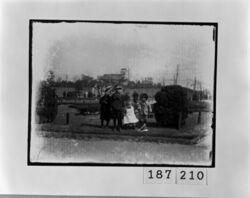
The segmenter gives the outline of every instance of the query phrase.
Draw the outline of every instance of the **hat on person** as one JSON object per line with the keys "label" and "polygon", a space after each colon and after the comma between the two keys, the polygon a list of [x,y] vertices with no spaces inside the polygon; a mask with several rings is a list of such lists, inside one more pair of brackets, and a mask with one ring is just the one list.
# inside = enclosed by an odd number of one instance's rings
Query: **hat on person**
{"label": "hat on person", "polygon": [[122,87],[120,86],[116,86],[114,89],[117,91],[118,90],[122,90]]}
{"label": "hat on person", "polygon": [[112,86],[107,86],[104,91],[107,92],[111,91],[112,90]]}
{"label": "hat on person", "polygon": [[142,93],[140,96],[140,99],[144,99],[142,98],[148,99],[148,95],[146,93]]}

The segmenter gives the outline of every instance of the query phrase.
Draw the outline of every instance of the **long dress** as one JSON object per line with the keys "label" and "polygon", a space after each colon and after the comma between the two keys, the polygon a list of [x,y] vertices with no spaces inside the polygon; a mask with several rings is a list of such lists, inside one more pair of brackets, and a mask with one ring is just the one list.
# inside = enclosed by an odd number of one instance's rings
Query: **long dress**
{"label": "long dress", "polygon": [[137,123],[138,121],[138,120],[135,115],[134,108],[132,105],[131,107],[127,108],[129,107],[126,108],[126,113],[123,119],[123,123],[126,124],[130,124]]}
{"label": "long dress", "polygon": [[104,95],[100,100],[100,119],[103,120],[109,120],[110,118],[110,113],[111,109],[110,104],[110,97],[108,95]]}

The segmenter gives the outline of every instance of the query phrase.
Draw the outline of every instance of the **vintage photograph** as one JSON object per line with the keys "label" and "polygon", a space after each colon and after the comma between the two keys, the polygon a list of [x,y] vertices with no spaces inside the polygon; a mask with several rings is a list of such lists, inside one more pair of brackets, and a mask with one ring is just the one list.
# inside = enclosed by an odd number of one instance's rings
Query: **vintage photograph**
{"label": "vintage photograph", "polygon": [[30,83],[28,157],[28,165],[40,164],[49,165],[100,165],[153,166],[184,166],[215,167],[215,123],[217,39],[217,23],[203,23],[116,21],[86,21],[30,20],[30,41],[29,50],[30,66]]}

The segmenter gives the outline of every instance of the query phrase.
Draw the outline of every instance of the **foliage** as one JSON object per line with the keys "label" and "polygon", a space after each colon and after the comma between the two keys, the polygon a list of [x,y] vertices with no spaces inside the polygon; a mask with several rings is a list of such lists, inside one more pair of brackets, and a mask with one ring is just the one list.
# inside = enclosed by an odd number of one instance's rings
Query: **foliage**
{"label": "foliage", "polygon": [[179,115],[181,112],[182,116],[182,123],[184,123],[188,115],[188,105],[187,90],[181,86],[175,85],[164,86],[160,91],[156,93],[155,98],[156,102],[154,106],[155,117],[158,124],[166,126],[176,126],[178,125]]}
{"label": "foliage", "polygon": [[77,92],[75,91],[70,91],[66,93],[67,100],[68,99],[73,99],[77,97]]}
{"label": "foliage", "polygon": [[[83,89],[84,88],[95,87],[93,86],[101,87],[105,87],[109,85],[113,85],[113,86],[117,83],[107,82],[106,82],[97,78],[98,79],[95,79],[87,75],[82,75],[82,78],[77,80],[72,81],[68,80],[62,80],[62,78],[60,77],[58,77],[54,84],[57,87],[73,87],[78,91]],[[118,83],[118,84],[122,84],[124,87],[131,88],[157,88],[161,87],[161,85],[160,83],[146,84],[139,80],[137,81],[133,81],[129,80],[128,82],[124,84],[123,82]]]}
{"label": "foliage", "polygon": [[38,99],[36,108],[37,120],[38,123],[45,122],[52,122],[55,118],[57,114],[57,98],[54,87],[54,79],[55,77],[53,71],[49,71],[48,74],[46,81],[42,81],[40,85],[39,92],[39,99]]}

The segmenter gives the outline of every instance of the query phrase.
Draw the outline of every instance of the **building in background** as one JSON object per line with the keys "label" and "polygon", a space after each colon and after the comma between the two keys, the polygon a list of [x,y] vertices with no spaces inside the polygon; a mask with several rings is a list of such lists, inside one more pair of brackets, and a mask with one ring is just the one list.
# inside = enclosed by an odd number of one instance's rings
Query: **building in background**
{"label": "building in background", "polygon": [[149,85],[153,85],[153,78],[151,77],[146,77],[148,78],[144,78],[141,82],[142,84]]}
{"label": "building in background", "polygon": [[129,72],[127,68],[121,68],[120,73],[116,74],[115,73],[113,74],[103,74],[102,76],[98,76],[98,80],[102,81],[106,83],[115,84],[123,83],[127,81],[128,81],[129,77]]}

